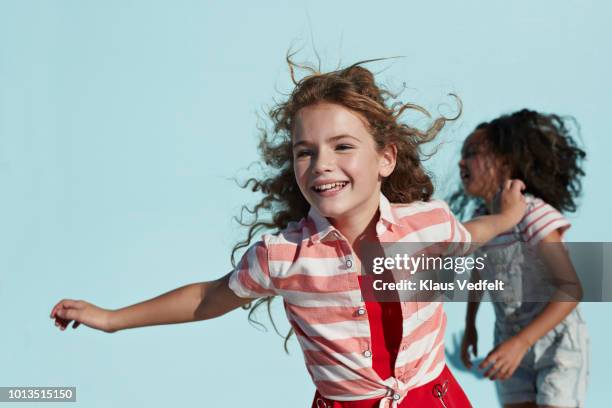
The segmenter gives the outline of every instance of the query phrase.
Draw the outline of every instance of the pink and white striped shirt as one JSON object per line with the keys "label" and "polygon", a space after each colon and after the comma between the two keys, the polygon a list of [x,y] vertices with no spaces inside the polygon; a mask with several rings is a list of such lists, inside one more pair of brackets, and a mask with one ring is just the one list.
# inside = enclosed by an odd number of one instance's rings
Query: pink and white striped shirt
{"label": "pink and white striped shirt", "polygon": [[[285,310],[303,352],[307,368],[317,388],[322,395],[332,400],[349,401],[382,397],[381,407],[400,403],[410,390],[433,380],[440,374],[445,365],[444,340],[446,317],[440,302],[401,302],[403,319],[402,338],[393,376],[383,380],[372,368],[370,327],[358,280],[359,272],[355,266],[354,255],[349,244],[331,224],[312,207],[307,217],[276,234],[264,234],[261,240],[248,249],[230,278],[229,286],[238,296],[250,298],[279,295],[283,297]],[[379,209],[380,217],[376,227],[379,242],[399,242],[454,243],[454,251],[466,252],[471,235],[454,217],[445,202],[436,200],[406,204],[392,204],[381,194]]]}

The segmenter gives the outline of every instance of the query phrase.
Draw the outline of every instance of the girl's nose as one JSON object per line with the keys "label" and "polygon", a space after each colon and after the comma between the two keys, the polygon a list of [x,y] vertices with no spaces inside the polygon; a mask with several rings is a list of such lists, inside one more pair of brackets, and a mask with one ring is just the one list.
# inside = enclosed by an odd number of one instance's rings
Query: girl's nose
{"label": "girl's nose", "polygon": [[314,163],[313,170],[316,174],[320,174],[334,170],[335,164],[332,156],[323,154],[319,154],[317,158]]}

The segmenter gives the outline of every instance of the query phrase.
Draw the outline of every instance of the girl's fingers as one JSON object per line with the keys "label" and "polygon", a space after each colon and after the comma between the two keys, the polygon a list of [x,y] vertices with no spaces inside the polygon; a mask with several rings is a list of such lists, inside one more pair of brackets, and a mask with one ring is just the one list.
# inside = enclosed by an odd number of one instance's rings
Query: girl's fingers
{"label": "girl's fingers", "polygon": [[493,363],[485,373],[483,376],[488,377],[492,380],[494,380],[500,369],[503,365],[503,361],[499,360]]}
{"label": "girl's fingers", "polygon": [[75,301],[70,299],[63,299],[57,303],[53,308],[51,314],[51,318],[55,317],[58,311],[62,308],[68,305],[72,307],[75,305]]}
{"label": "girl's fingers", "polygon": [[79,317],[80,311],[72,308],[61,308],[57,311],[56,315],[60,317],[62,319],[68,321],[75,320]]}
{"label": "girl's fingers", "polygon": [[497,356],[495,348],[494,350],[492,350],[480,364],[478,368],[483,369],[489,365],[495,362]]}
{"label": "girl's fingers", "polygon": [[54,318],[57,312],[57,311],[61,305],[63,301],[63,300],[59,302],[52,308],[51,315],[51,317]]}
{"label": "girl's fingers", "polygon": [[523,191],[525,189],[525,185],[522,180],[516,179],[512,180],[511,181],[513,190]]}

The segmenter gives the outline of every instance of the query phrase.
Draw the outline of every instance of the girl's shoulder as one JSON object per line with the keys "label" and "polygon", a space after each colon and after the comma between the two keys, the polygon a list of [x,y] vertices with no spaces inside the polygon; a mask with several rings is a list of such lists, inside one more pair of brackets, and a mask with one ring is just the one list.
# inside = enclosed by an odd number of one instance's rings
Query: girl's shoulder
{"label": "girl's shoulder", "polygon": [[527,207],[523,217],[517,226],[521,234],[524,241],[532,245],[536,245],[545,237],[554,230],[558,230],[562,235],[571,225],[568,219],[557,209],[540,198],[530,195],[525,196]]}
{"label": "girl's shoulder", "polygon": [[561,212],[540,198],[527,193],[525,196],[526,207],[525,214],[521,222],[529,220],[533,221],[534,216],[542,215],[544,213],[554,213],[560,216],[563,216]]}
{"label": "girl's shoulder", "polygon": [[288,244],[299,245],[308,234],[308,229],[306,219],[302,219],[299,221],[290,221],[287,226],[281,230],[273,233],[264,233],[261,237],[261,242],[267,247],[275,245],[284,245]]}
{"label": "girl's shoulder", "polygon": [[395,215],[400,217],[400,218],[411,215],[415,215],[430,216],[436,212],[446,217],[450,214],[450,210],[449,206],[445,201],[438,199],[431,199],[428,201],[414,201],[410,203],[391,203],[391,208]]}
{"label": "girl's shoulder", "polygon": [[412,208],[416,210],[428,209],[439,208],[449,208],[448,204],[444,200],[438,199],[430,199],[429,201],[425,201],[421,200],[408,203],[391,203],[392,208]]}

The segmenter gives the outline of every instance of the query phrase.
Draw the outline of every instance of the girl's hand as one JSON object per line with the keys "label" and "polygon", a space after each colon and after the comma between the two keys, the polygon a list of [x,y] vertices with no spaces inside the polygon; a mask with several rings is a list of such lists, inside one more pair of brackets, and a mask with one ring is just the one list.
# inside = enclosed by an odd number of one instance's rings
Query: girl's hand
{"label": "girl's hand", "polygon": [[480,369],[484,369],[490,365],[484,375],[492,380],[504,380],[510,378],[518,367],[523,358],[530,346],[528,342],[519,336],[514,336],[503,342],[497,346],[489,353],[485,359],[479,366]]}
{"label": "girl's hand", "polygon": [[519,223],[523,217],[526,210],[526,202],[522,192],[525,188],[525,184],[520,180],[516,179],[506,180],[500,191],[497,195],[494,204],[494,210],[507,218],[509,223],[513,226]]}
{"label": "girl's hand", "polygon": [[56,304],[51,311],[50,318],[55,319],[55,325],[63,331],[70,323],[74,321],[72,326],[75,330],[81,323],[89,327],[110,333],[116,331],[111,328],[110,319],[112,311],[100,308],[87,302],[80,300],[76,300],[64,299]]}
{"label": "girl's hand", "polygon": [[461,358],[464,364],[468,368],[472,368],[472,364],[470,356],[470,348],[473,355],[475,358],[477,355],[477,348],[478,336],[477,331],[475,326],[469,325],[465,330],[463,336],[461,347]]}

